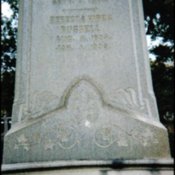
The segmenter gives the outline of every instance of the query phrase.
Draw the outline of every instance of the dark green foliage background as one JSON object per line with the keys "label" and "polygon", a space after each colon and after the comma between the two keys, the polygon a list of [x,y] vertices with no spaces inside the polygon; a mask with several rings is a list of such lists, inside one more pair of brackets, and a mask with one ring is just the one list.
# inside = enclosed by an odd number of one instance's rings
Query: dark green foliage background
{"label": "dark green foliage background", "polygon": [[2,1],[0,2],[7,2],[10,4],[13,11],[14,12],[11,18],[12,19],[5,18],[7,17],[2,17],[2,13],[1,16],[1,65],[1,116],[4,114],[11,116],[12,110],[12,106],[14,95],[14,89],[15,73],[16,59],[16,55],[17,27],[15,24],[17,22],[18,18],[18,0],[6,0]]}

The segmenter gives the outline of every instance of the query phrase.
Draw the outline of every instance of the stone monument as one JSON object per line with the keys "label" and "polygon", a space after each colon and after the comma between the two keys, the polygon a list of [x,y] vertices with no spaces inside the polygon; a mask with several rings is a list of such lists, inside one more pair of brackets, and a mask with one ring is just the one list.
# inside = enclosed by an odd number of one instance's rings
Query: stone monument
{"label": "stone monument", "polygon": [[156,103],[152,87],[149,64],[145,41],[143,13],[141,0],[22,0],[20,3],[20,15],[19,26],[18,49],[15,96],[13,108],[12,127],[5,137],[4,144],[4,154],[3,161],[4,165],[10,165],[23,163],[42,162],[64,161],[68,162],[73,160],[78,161],[83,160],[90,161],[94,161],[121,159],[150,159],[169,158],[170,156],[167,131],[159,120]]}

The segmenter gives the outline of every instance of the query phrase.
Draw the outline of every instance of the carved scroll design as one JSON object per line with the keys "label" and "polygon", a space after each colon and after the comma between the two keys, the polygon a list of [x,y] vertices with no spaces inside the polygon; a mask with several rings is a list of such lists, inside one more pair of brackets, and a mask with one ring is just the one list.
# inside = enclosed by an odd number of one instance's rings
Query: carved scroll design
{"label": "carved scroll design", "polygon": [[41,140],[45,141],[43,143],[45,151],[46,150],[51,150],[56,146],[58,146],[63,149],[71,149],[77,144],[77,140],[76,133],[73,127],[64,125],[61,125],[60,127],[59,125],[55,131],[55,136],[50,138],[48,137],[50,136],[46,136]]}
{"label": "carved scroll design", "polygon": [[59,102],[59,98],[55,95],[54,96],[51,92],[47,91],[44,91],[40,93],[35,93],[34,98],[34,100],[32,102],[32,110],[31,108],[32,113],[31,117],[34,118],[40,115],[48,112],[56,108],[57,108]]}
{"label": "carved scroll design", "polygon": [[95,143],[98,147],[105,148],[106,148],[113,144],[115,140],[114,138],[114,134],[113,129],[115,129],[111,126],[104,126],[102,127],[101,127],[96,130],[95,137]]}
{"label": "carved scroll design", "polygon": [[154,133],[148,128],[142,129],[144,132],[142,133],[137,130],[132,130],[130,133],[132,138],[134,138],[136,140],[145,147],[147,147],[151,145],[152,143],[154,144],[158,144],[158,142],[157,138],[156,138]]}
{"label": "carved scroll design", "polygon": [[[63,149],[68,150],[68,149],[72,149],[79,143],[80,137],[80,133],[78,132],[78,128],[74,128],[72,125],[68,126],[65,124],[59,124],[56,129],[55,127],[54,129],[57,133],[52,133],[51,137],[49,133],[43,136],[42,136],[37,132],[31,137],[27,136],[24,134],[19,135],[13,148],[15,150],[23,149],[24,150],[28,152],[34,146],[40,144],[46,152],[54,149],[54,147],[58,146]],[[152,145],[153,144],[157,145],[159,143],[154,134],[153,131],[148,128],[144,129],[144,133],[140,133],[140,131],[138,130],[131,130],[130,132],[123,129],[116,125],[107,125],[98,126],[94,134],[94,139],[93,141],[96,146],[101,148],[104,149],[109,148],[111,145],[116,144],[116,146],[121,147],[128,147],[130,142],[129,140],[133,139],[135,140],[137,144],[141,145],[144,147],[148,147]],[[38,143],[37,141],[35,136],[37,136],[40,141]],[[50,132],[54,132],[52,131],[50,130]]]}
{"label": "carved scroll design", "polygon": [[136,143],[143,146],[144,147],[148,147],[152,145],[153,144],[157,144],[159,143],[153,131],[148,128],[142,129],[144,132],[139,131],[139,129],[131,130],[130,132],[126,130],[121,128],[117,125],[116,124],[114,125],[104,125],[98,128],[97,129],[95,133],[95,137],[94,141],[96,145],[97,146],[101,148],[107,148],[114,144],[118,145],[120,147],[128,147],[129,145],[129,140],[134,139]]}
{"label": "carved scroll design", "polygon": [[[35,118],[50,112],[57,109],[66,107],[68,104],[70,95],[79,88],[80,85],[83,81],[87,83],[87,85],[93,89],[96,94],[98,94],[100,100],[102,104],[106,104],[108,106],[109,103],[112,108],[118,109],[122,109],[121,108],[127,112],[128,111],[132,110],[138,112],[144,112],[145,106],[145,104],[139,104],[136,91],[132,88],[122,89],[117,89],[114,93],[110,95],[110,98],[106,98],[105,94],[101,88],[99,88],[100,86],[90,78],[85,76],[86,77],[82,76],[84,77],[77,79],[71,83],[60,98],[54,94],[48,91],[44,91],[39,93],[35,93],[34,98],[32,101],[32,110],[31,108],[32,113],[30,114],[32,118]],[[73,104],[77,110],[77,111],[81,112],[80,106],[76,106],[77,101],[81,103],[80,104],[84,105],[84,110],[86,111],[88,107],[89,114],[88,119],[94,121],[96,120],[98,115],[96,112],[97,109],[94,109],[94,104],[88,104],[90,103],[88,102],[93,100],[88,100],[89,97],[89,99],[93,98],[93,95],[89,93],[84,95],[88,97],[84,97],[83,95],[83,90],[81,89],[78,97],[74,100],[74,104]],[[86,104],[85,99],[86,98],[87,102]]]}
{"label": "carved scroll design", "polygon": [[116,124],[106,125],[105,124],[97,128],[96,133],[95,131],[94,141],[96,145],[97,146],[101,148],[107,148],[114,144],[119,147],[125,147],[129,146],[129,142],[127,138],[131,136],[127,133],[127,131],[121,128],[117,125]]}
{"label": "carved scroll design", "polygon": [[59,141],[59,146],[64,149],[70,149],[74,147],[77,143],[76,133],[73,127],[65,126],[62,126],[58,127],[57,137]]}
{"label": "carved scroll design", "polygon": [[140,104],[138,99],[138,95],[134,89],[132,88],[128,88],[124,89],[117,89],[113,95],[113,96],[111,95],[112,99],[111,97],[110,100],[109,100],[113,106],[122,106],[122,108],[127,110],[127,109],[136,111],[141,112],[143,112],[145,108],[145,103]]}
{"label": "carved scroll design", "polygon": [[16,139],[14,141],[15,145],[14,145],[13,149],[16,150],[22,149],[28,152],[30,150],[35,146],[36,146],[39,144],[42,150],[49,151],[53,150],[56,146],[58,146],[63,149],[71,149],[78,143],[77,132],[76,132],[74,127],[73,126],[69,126],[65,124],[60,124],[50,130],[48,127],[43,127],[43,133],[39,133],[41,132],[39,130],[32,134],[24,134],[18,135]]}
{"label": "carved scroll design", "polygon": [[[40,140],[40,144],[43,145],[45,150],[52,150],[57,145],[63,149],[71,149],[77,145],[80,139],[80,134],[78,131],[79,127],[90,127],[91,123],[95,124],[100,122],[100,116],[104,109],[105,101],[101,91],[97,87],[94,82],[89,79],[84,79],[84,78],[77,81],[71,86],[66,91],[62,101],[63,112],[67,114],[70,113],[72,118],[68,118],[65,122],[63,118],[59,122],[59,124],[54,124],[54,127],[51,123],[43,122],[46,124],[41,127],[47,132],[41,136],[40,134],[36,135]],[[124,130],[120,131],[120,127],[112,124],[110,125],[96,126],[95,131],[93,131],[95,145],[102,148],[107,148],[116,143],[120,147],[127,147],[128,143],[125,138],[128,136],[132,137],[136,140],[138,140],[140,134],[128,133]],[[58,103],[58,97],[48,92],[44,92],[36,95],[35,102],[33,105],[33,109],[35,112],[41,110],[45,108],[44,112],[50,110],[49,105],[53,105],[55,107]],[[132,89],[128,89],[126,90],[119,90],[118,92],[121,96],[121,100],[123,97],[123,103],[137,106],[138,105],[135,91]],[[31,148],[29,147],[39,143],[33,140],[29,143],[25,136],[20,136],[16,145],[15,144],[15,149],[18,149],[20,145],[27,151]],[[145,139],[142,144],[145,146],[149,145],[148,142],[153,137],[148,134],[148,137],[145,136]],[[55,133],[57,136],[50,135],[46,133]],[[47,118],[47,121],[54,122],[48,118]],[[122,110],[123,114],[125,114],[125,110]],[[48,126],[52,126],[50,130]],[[113,107],[114,109],[118,108]],[[91,130],[88,131],[91,132]]]}

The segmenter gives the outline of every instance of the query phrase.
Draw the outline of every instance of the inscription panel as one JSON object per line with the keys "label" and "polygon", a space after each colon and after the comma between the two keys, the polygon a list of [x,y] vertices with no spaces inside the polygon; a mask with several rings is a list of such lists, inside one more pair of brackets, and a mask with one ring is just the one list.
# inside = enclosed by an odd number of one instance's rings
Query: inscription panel
{"label": "inscription panel", "polygon": [[[52,6],[59,8],[59,12],[55,13],[50,16],[50,25],[54,28],[56,28],[57,33],[55,39],[56,50],[60,52],[60,51],[64,51],[78,49],[103,49],[103,50],[107,49],[111,47],[110,43],[112,39],[112,35],[106,31],[104,29],[104,25],[108,25],[108,23],[113,21],[112,13],[111,15],[108,11],[108,13],[100,12],[100,8],[96,7],[96,3],[100,3],[105,4],[108,2],[101,0],[95,2],[90,0],[85,3],[83,0],[83,4],[86,4],[86,8],[82,7],[83,8],[76,7],[66,8],[65,10],[64,6],[60,8],[58,7],[60,6],[69,3],[69,5],[75,5],[77,1],[57,1],[53,0],[52,2]],[[81,5],[82,1],[79,1],[79,5]]]}

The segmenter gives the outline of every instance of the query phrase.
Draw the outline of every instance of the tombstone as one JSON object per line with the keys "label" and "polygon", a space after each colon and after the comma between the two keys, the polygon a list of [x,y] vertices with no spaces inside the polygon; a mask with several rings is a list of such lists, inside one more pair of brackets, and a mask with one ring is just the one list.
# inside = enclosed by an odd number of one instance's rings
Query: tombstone
{"label": "tombstone", "polygon": [[4,144],[4,152],[3,163],[10,165],[18,163],[46,162],[79,160],[94,161],[121,159],[149,159],[170,158],[168,138],[167,131],[160,122],[152,86],[148,55],[146,47],[142,6],[141,0],[49,0],[24,0],[20,2],[20,15],[19,26],[18,49],[15,96],[13,108],[12,127],[5,137]]}

